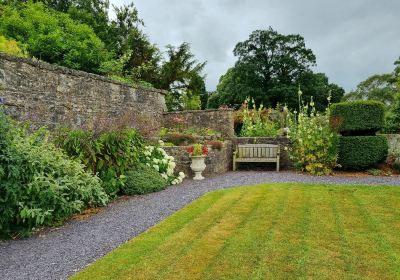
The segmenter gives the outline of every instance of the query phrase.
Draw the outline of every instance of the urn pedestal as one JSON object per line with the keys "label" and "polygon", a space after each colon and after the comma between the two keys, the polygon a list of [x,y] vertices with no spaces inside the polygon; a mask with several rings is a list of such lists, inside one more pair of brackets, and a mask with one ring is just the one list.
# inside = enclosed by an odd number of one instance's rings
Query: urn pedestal
{"label": "urn pedestal", "polygon": [[193,171],[195,173],[195,177],[194,175],[193,180],[202,180],[205,178],[202,176],[202,172],[205,170],[206,166],[205,161],[206,156],[191,156],[192,162],[190,166]]}

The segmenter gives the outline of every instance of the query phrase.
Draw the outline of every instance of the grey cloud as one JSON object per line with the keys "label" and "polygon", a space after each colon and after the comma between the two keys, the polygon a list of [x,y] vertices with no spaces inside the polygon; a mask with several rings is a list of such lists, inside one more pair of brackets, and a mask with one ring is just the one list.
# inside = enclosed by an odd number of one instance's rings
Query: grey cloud
{"label": "grey cloud", "polygon": [[[245,40],[253,30],[271,27],[283,34],[299,34],[304,37],[307,45],[313,50],[317,57],[317,71],[326,73],[332,81],[350,90],[371,74],[389,72],[393,70],[393,63],[400,55],[400,18],[398,14],[400,7],[400,1],[394,0],[340,0],[336,1],[318,0],[306,0],[302,1],[290,0],[185,0],[136,0],[135,4],[146,24],[145,31],[155,43],[162,47],[168,44],[178,44],[184,41],[189,42],[197,58],[201,61],[208,60],[206,69],[208,90],[214,90],[220,77],[235,61],[232,51],[237,42]],[[115,4],[129,3],[131,0],[110,0]]]}

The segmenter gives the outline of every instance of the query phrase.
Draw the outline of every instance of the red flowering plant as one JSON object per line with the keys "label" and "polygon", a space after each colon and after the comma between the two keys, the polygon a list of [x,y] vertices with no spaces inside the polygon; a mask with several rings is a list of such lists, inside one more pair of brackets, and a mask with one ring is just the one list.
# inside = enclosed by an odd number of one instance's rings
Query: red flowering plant
{"label": "red flowering plant", "polygon": [[207,146],[202,144],[194,144],[194,145],[189,147],[188,150],[188,154],[189,152],[190,156],[207,156],[209,151]]}

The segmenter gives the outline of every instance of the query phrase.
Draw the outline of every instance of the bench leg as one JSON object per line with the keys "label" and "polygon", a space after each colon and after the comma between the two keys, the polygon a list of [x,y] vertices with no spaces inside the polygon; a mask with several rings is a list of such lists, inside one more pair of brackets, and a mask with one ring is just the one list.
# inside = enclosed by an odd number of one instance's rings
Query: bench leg
{"label": "bench leg", "polygon": [[233,163],[233,171],[236,171],[236,162],[234,158]]}
{"label": "bench leg", "polygon": [[280,170],[280,159],[281,158],[277,157],[277,162],[276,171],[279,172]]}

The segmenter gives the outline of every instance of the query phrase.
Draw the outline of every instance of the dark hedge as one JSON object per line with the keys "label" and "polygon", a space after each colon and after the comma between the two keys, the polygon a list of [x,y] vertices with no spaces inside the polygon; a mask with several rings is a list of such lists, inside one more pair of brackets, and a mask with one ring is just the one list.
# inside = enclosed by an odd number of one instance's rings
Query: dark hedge
{"label": "dark hedge", "polygon": [[343,135],[373,135],[384,127],[384,106],[381,102],[375,101],[352,101],[350,102],[345,102],[333,104],[331,107],[330,121],[332,126],[338,130]]}
{"label": "dark hedge", "polygon": [[388,143],[386,137],[382,136],[351,136],[343,137],[343,135],[340,139],[339,154],[339,158],[338,163],[345,169],[364,170],[369,168],[386,159],[388,151]]}

